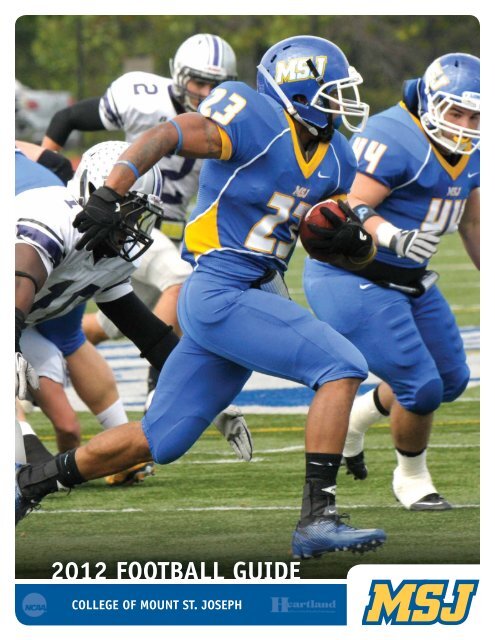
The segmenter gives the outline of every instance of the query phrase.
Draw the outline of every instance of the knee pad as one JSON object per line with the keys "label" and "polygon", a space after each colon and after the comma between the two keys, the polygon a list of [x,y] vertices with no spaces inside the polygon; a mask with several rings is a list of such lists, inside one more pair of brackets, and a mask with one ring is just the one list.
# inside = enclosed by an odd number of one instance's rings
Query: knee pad
{"label": "knee pad", "polygon": [[186,453],[210,424],[211,420],[196,416],[191,416],[185,417],[179,420],[174,424],[158,424],[155,422],[150,425],[147,423],[145,415],[142,422],[143,429],[149,443],[151,453],[154,461],[159,464],[167,464],[172,462],[179,458]]}
{"label": "knee pad", "polygon": [[443,394],[443,402],[452,402],[462,394],[468,385],[470,377],[470,371],[468,366],[464,365],[451,372],[442,376],[444,389]]}
{"label": "knee pad", "polygon": [[443,397],[443,384],[441,378],[434,378],[429,380],[424,384],[416,388],[408,395],[407,399],[403,401],[400,394],[398,394],[398,399],[401,405],[407,410],[420,415],[426,415],[436,410],[441,404]]}

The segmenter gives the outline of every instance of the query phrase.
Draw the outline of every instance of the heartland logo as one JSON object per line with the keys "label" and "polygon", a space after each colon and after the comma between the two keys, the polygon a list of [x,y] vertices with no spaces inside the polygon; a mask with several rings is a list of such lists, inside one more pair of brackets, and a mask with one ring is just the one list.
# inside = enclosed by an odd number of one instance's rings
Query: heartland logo
{"label": "heartland logo", "polygon": [[463,623],[468,617],[472,600],[477,590],[479,580],[457,580],[454,585],[452,595],[451,602],[446,602],[445,597],[449,583],[448,580],[419,581],[411,580],[405,580],[394,590],[390,580],[373,580],[369,591],[370,599],[364,613],[362,625],[379,625],[383,623],[393,625],[429,625],[436,623],[451,625]]}
{"label": "heartland logo", "polygon": [[327,63],[327,56],[318,56],[314,57],[308,56],[296,57],[285,60],[278,60],[275,71],[275,81],[279,84],[297,81],[306,80],[314,77],[306,61],[311,57],[319,74],[323,76]]}

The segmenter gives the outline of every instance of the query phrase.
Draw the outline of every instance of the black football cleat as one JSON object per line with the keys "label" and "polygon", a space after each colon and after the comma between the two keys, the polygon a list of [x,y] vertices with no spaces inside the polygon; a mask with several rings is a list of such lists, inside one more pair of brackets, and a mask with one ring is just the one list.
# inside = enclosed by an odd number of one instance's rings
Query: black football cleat
{"label": "black football cleat", "polygon": [[363,480],[367,478],[368,472],[364,457],[364,451],[362,451],[355,456],[349,457],[345,457],[345,462],[347,469],[347,475],[353,475],[355,480]]}

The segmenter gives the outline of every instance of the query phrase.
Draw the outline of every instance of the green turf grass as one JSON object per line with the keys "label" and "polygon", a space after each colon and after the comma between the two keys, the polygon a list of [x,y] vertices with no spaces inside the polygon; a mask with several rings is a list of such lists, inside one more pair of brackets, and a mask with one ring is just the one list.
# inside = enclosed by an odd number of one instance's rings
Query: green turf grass
{"label": "green turf grass", "polygon": [[[221,573],[227,577],[236,561],[289,561],[291,533],[297,521],[304,472],[303,439],[304,416],[248,415],[255,443],[255,460],[250,463],[234,462],[228,446],[214,429],[210,429],[180,461],[157,469],[156,476],[135,487],[125,488],[107,487],[102,479],[72,490],[70,495],[59,493],[46,498],[39,512],[32,514],[17,526],[16,577],[21,578],[46,578],[52,576],[52,562],[107,562],[109,578],[117,561],[216,561],[221,563]],[[389,540],[380,551],[359,556],[349,553],[335,553],[302,564],[302,576],[306,578],[344,578],[350,567],[359,563],[479,563],[479,439],[478,402],[446,404],[438,413],[429,453],[429,467],[439,490],[458,507],[447,513],[411,513],[399,507],[390,490],[391,476],[395,463],[386,422],[372,427],[367,437],[367,456],[370,474],[366,482],[355,481],[341,469],[338,498],[341,512],[350,513],[352,525],[384,528]],[[53,447],[54,439],[44,417],[37,413],[31,416],[32,423],[49,447]],[[93,417],[80,413],[86,437],[97,432]]]}

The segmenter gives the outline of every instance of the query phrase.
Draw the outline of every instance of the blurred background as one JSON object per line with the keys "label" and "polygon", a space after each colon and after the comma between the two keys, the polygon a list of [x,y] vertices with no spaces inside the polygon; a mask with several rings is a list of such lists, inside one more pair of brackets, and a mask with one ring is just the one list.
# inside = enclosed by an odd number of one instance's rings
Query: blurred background
{"label": "blurred background", "polygon": [[[458,51],[479,55],[479,21],[473,16],[163,16],[36,16],[20,17],[16,23],[16,137],[35,142],[40,142],[52,114],[72,101],[101,95],[110,83],[124,72],[135,70],[148,71],[169,77],[169,60],[183,40],[196,33],[207,32],[217,34],[229,42],[237,54],[239,79],[254,86],[257,65],[264,52],[277,41],[293,35],[310,34],[327,38],[340,46],[351,64],[357,68],[363,77],[362,98],[371,105],[371,114],[400,100],[403,80],[420,76],[431,61],[444,53]],[[116,137],[115,132],[74,134],[70,140],[72,148],[85,148],[102,140]]]}

